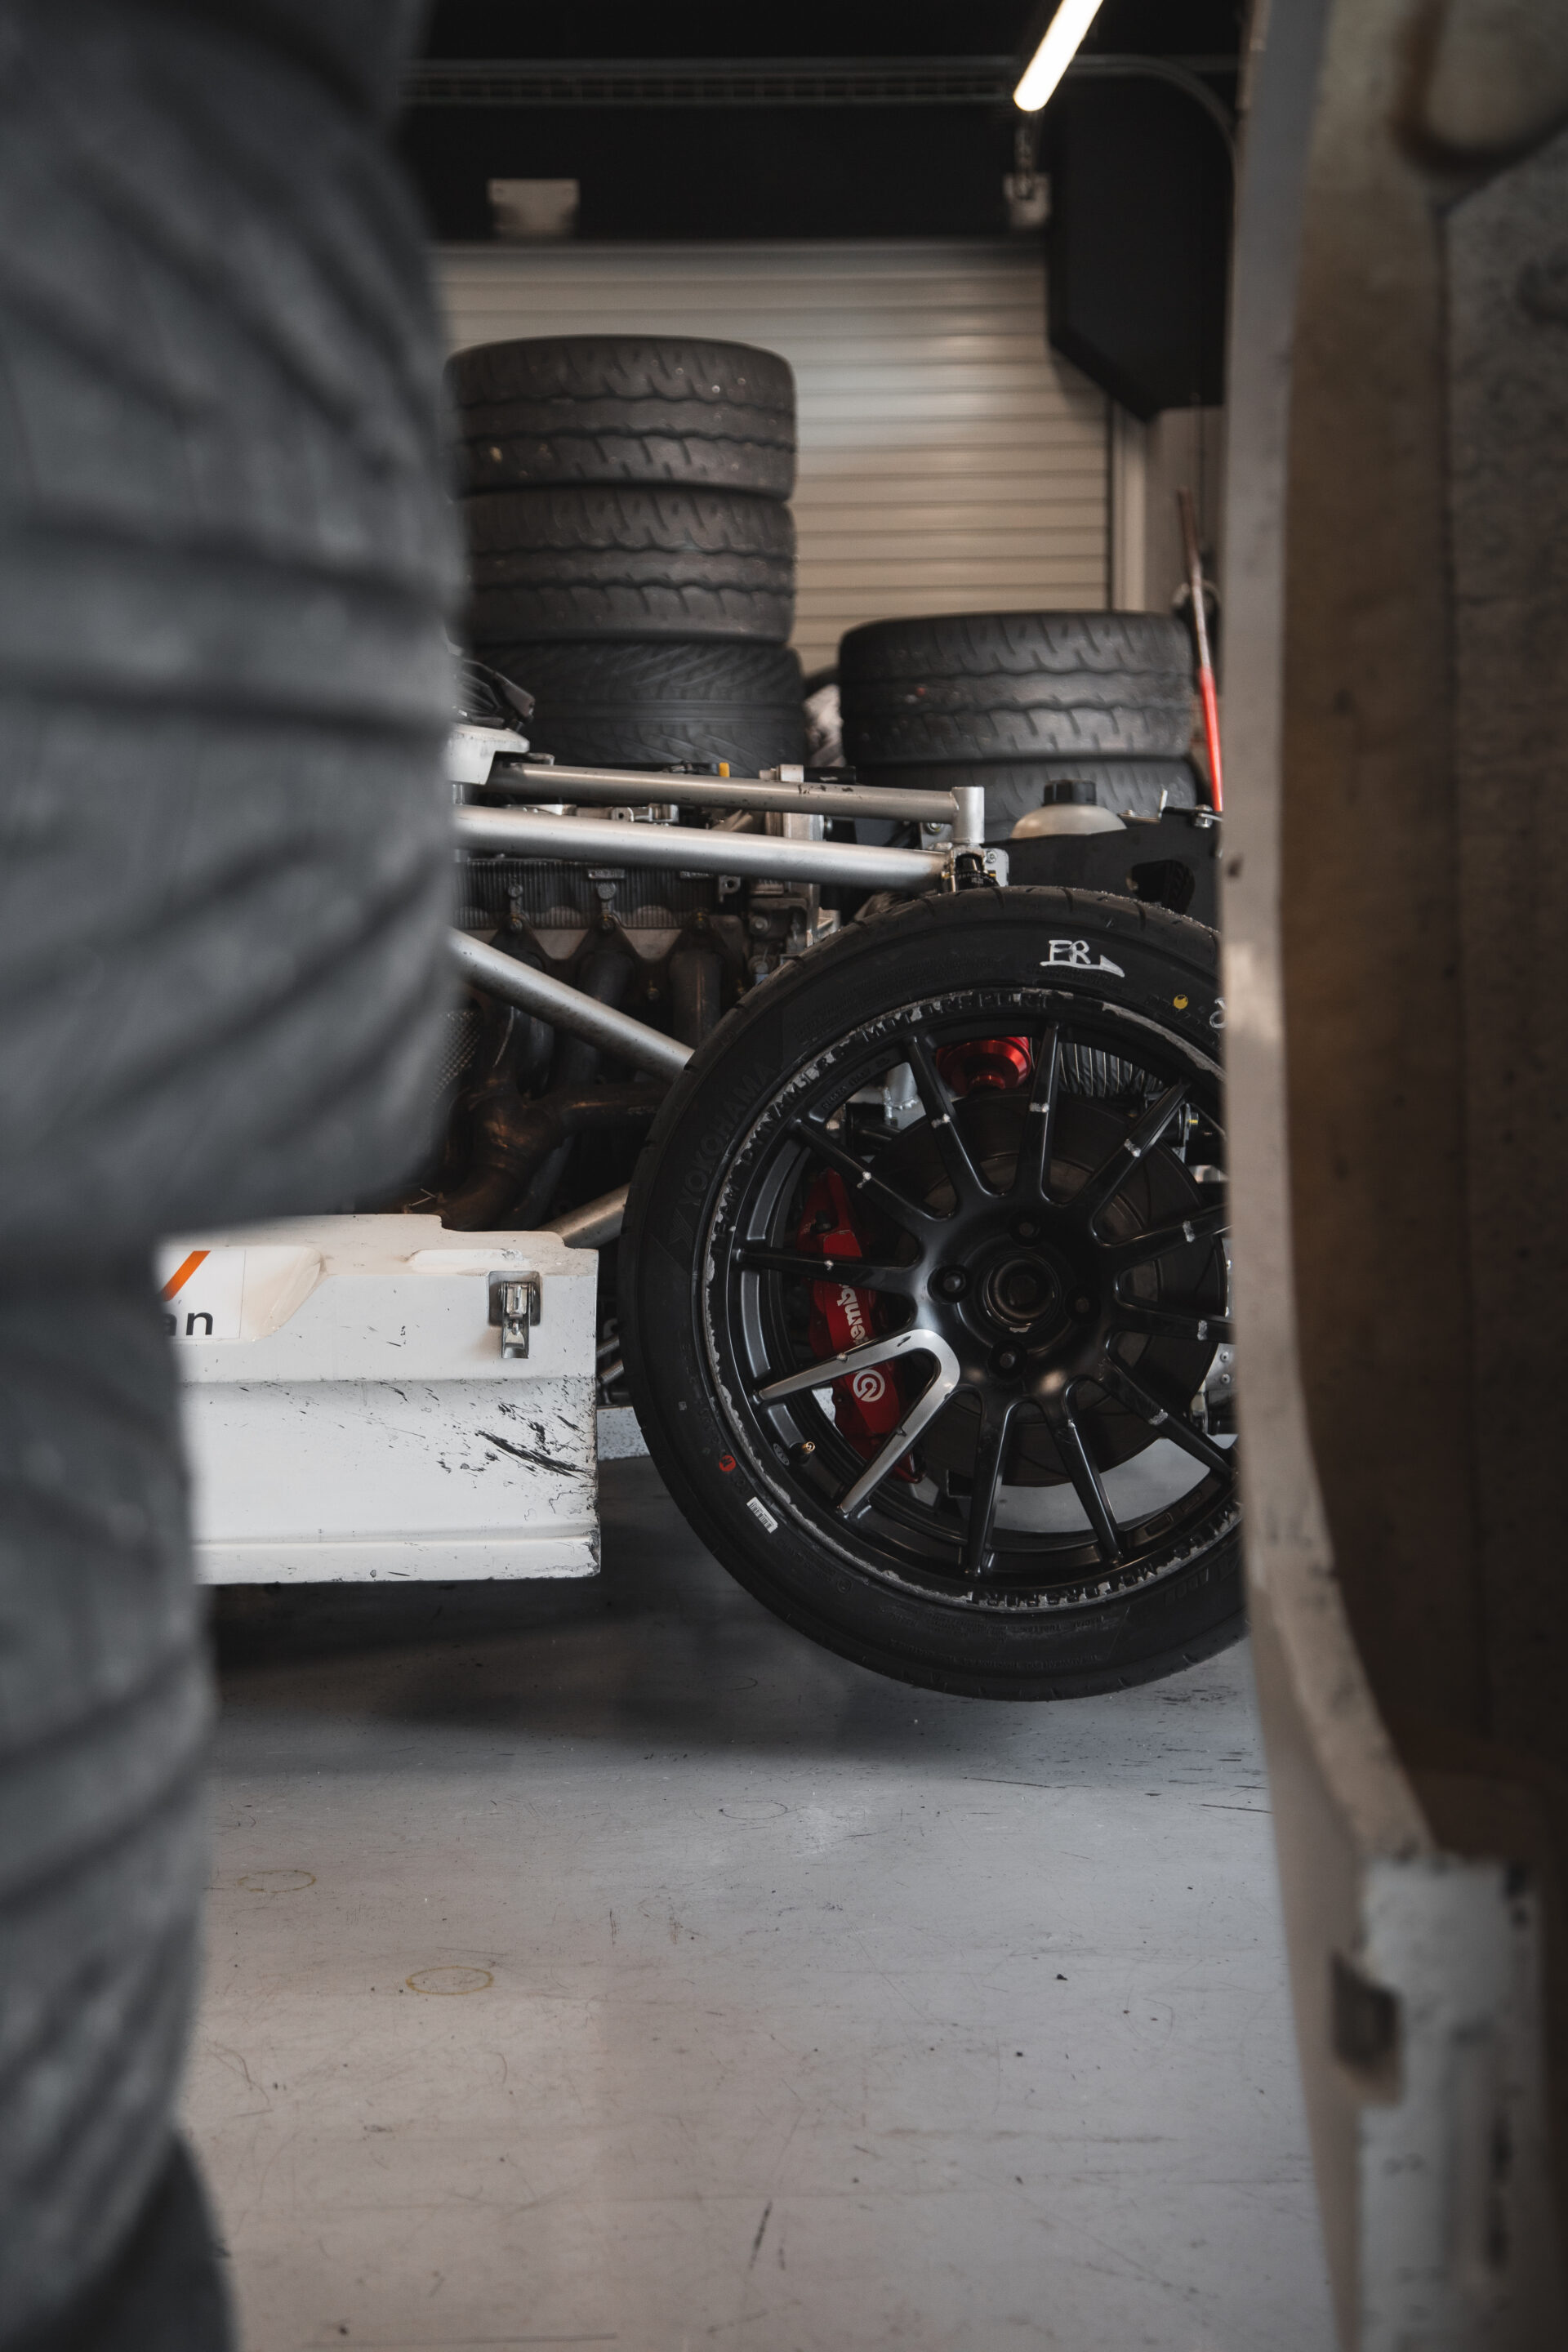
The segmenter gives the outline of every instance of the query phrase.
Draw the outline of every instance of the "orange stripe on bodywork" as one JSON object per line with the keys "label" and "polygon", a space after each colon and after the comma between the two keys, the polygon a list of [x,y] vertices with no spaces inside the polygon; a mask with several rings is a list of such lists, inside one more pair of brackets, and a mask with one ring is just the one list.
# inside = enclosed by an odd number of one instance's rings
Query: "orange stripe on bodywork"
{"label": "orange stripe on bodywork", "polygon": [[166,1303],[176,1295],[210,1253],[204,1248],[191,1252],[164,1285],[160,1294],[160,1300]]}

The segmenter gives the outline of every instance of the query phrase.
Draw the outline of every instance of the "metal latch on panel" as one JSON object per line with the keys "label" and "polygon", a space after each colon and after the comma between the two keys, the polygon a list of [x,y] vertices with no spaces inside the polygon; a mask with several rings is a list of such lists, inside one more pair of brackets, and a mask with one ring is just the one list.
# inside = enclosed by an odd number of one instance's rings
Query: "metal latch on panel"
{"label": "metal latch on panel", "polygon": [[539,1276],[495,1270],[489,1278],[489,1323],[500,1328],[500,1355],[509,1358],[525,1358],[529,1355],[531,1326],[541,1321],[542,1287]]}

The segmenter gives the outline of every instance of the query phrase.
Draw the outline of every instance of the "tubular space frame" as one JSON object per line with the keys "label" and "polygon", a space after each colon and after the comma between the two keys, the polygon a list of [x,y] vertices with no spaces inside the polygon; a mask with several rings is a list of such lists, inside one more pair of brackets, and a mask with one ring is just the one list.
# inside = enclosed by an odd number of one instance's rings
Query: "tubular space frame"
{"label": "tubular space frame", "polygon": [[458,847],[533,859],[616,868],[634,866],[816,883],[838,882],[868,889],[922,890],[935,887],[948,868],[945,852],[882,848],[740,834],[716,829],[624,822],[596,817],[464,806],[455,812]]}
{"label": "tubular space frame", "polygon": [[[462,806],[455,814],[460,847],[590,865],[640,866],[812,882],[840,881],[867,888],[928,889],[942,880],[949,863],[947,852],[893,849],[510,809]],[[622,805],[646,804],[651,800],[814,816],[863,814],[951,824],[955,846],[980,845],[984,829],[984,794],[969,789],[951,793],[882,793],[856,787],[654,776],[635,771],[552,769],[495,771],[491,782],[501,788],[526,781],[527,789]],[[456,929],[449,939],[457,965],[470,982],[668,1081],[679,1074],[692,1049]],[[625,1188],[557,1223],[570,1246],[599,1246],[618,1234],[625,1205]]]}
{"label": "tubular space frame", "polygon": [[647,804],[657,800],[688,806],[819,814],[826,818],[861,816],[947,825],[963,822],[959,793],[902,790],[854,784],[680,776],[600,768],[497,763],[492,769],[486,788],[524,801]]}

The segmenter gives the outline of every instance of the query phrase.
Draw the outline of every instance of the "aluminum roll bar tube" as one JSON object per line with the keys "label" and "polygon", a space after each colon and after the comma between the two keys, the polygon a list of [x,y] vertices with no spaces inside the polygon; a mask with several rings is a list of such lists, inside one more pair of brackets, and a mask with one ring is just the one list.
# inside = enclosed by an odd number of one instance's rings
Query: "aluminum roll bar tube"
{"label": "aluminum roll bar tube", "polygon": [[455,813],[458,843],[463,848],[502,852],[515,856],[605,866],[672,868],[683,872],[745,876],[816,883],[841,883],[863,888],[921,891],[936,887],[948,868],[948,853],[802,841],[713,830],[462,805]]}
{"label": "aluminum roll bar tube", "polygon": [[622,1230],[629,1188],[624,1185],[588,1202],[565,1212],[550,1221],[543,1229],[557,1235],[566,1246],[576,1248],[595,1248],[617,1237]]}
{"label": "aluminum roll bar tube", "polygon": [[[694,807],[818,814],[829,819],[858,816],[955,826],[955,838],[967,815],[961,800],[965,793],[907,791],[867,786],[768,780],[698,778],[588,768],[496,765],[490,770],[486,788],[519,798],[557,803],[636,804],[657,801]],[[966,836],[961,845],[976,845]]]}
{"label": "aluminum roll bar tube", "polygon": [[586,1039],[619,1058],[668,1081],[676,1077],[690,1057],[692,1049],[604,1003],[454,929],[448,935],[452,952],[460,971],[480,990],[517,1004],[557,1026]]}

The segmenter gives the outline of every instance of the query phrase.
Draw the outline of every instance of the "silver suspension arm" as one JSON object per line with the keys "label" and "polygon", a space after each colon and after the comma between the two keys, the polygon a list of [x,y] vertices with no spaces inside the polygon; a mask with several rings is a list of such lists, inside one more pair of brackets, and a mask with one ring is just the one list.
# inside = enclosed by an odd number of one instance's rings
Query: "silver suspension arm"
{"label": "silver suspension arm", "polygon": [[953,826],[961,845],[973,845],[968,834],[974,814],[963,805],[970,787],[956,792],[929,792],[820,782],[681,776],[592,768],[494,765],[486,788],[517,799],[574,803],[642,804],[653,800],[694,807],[816,814],[830,819],[860,816]]}
{"label": "silver suspension arm", "polygon": [[[936,887],[949,868],[948,853],[801,841],[715,830],[461,805],[454,814],[459,847],[502,852],[515,856],[611,866],[638,866],[821,883],[837,882],[870,890],[921,891]],[[661,792],[659,779],[644,779]]]}

